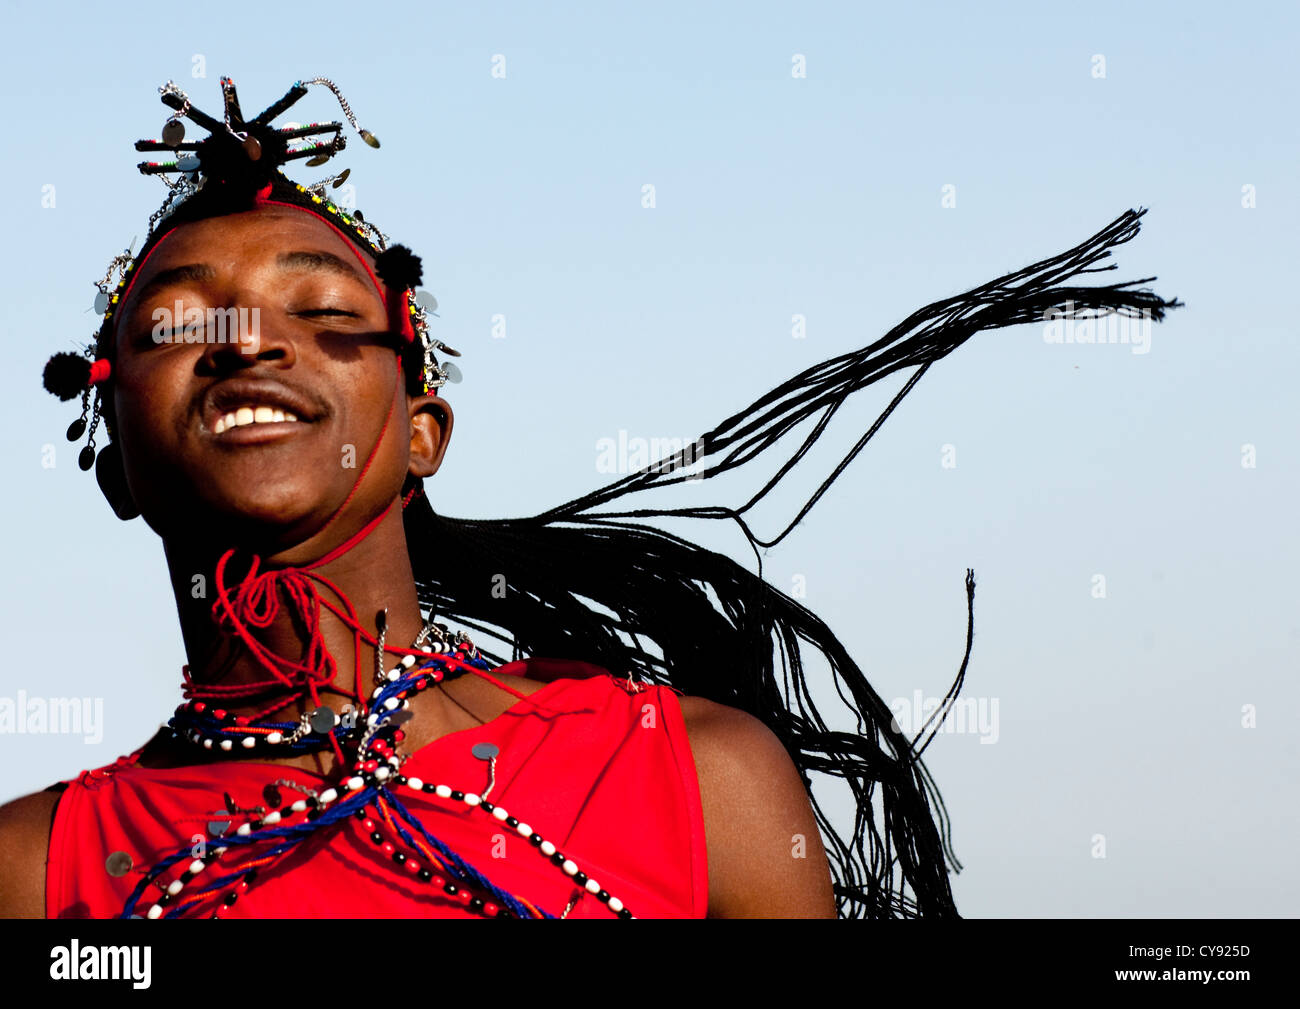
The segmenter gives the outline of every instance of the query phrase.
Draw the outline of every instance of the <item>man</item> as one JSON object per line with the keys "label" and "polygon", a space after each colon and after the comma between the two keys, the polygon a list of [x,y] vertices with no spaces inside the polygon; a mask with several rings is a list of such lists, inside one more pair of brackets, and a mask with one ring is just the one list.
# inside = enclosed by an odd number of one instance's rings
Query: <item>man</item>
{"label": "man", "polygon": [[[400,361],[385,341],[386,303],[353,265],[355,256],[338,233],[299,210],[269,207],[183,225],[170,234],[135,280],[130,300],[118,310],[113,408],[126,481],[136,508],[163,540],[194,682],[250,683],[264,676],[251,656],[214,626],[206,600],[193,598],[196,574],[212,583],[221,545],[237,542],[279,567],[314,560],[349,539],[387,507],[385,518],[354,550],[318,571],[336,584],[361,614],[387,610],[389,640],[413,640],[423,625],[398,503],[408,474],[424,479],[436,473],[450,442],[451,406],[437,395],[410,396],[399,383]],[[700,698],[680,698],[696,765],[708,843],[710,916],[835,917],[830,876],[809,801],[790,758],[770,730],[750,715]],[[58,793],[40,792],[0,808],[0,914],[43,916],[45,856]],[[501,715],[516,699],[477,676],[464,676],[417,696],[406,731],[409,750]],[[188,305],[258,307],[261,326],[241,342],[155,343],[154,311],[179,300]],[[301,633],[287,607],[259,636],[276,652],[299,650]],[[351,632],[327,619],[321,631],[344,677],[356,666]],[[246,424],[214,433],[221,419],[239,409],[291,408],[296,420]],[[144,758],[150,767],[172,767],[195,761],[194,754],[160,738]],[[362,479],[342,464],[347,448],[373,445],[380,431],[384,434]],[[279,761],[328,775],[344,771],[319,752]],[[791,838],[809,838],[809,858],[791,858]],[[510,686],[527,695],[543,684],[509,675]],[[361,666],[374,668],[374,648],[363,648]],[[395,421],[384,428],[395,395]],[[312,705],[299,697],[295,716]],[[342,697],[328,701],[342,713]]]}

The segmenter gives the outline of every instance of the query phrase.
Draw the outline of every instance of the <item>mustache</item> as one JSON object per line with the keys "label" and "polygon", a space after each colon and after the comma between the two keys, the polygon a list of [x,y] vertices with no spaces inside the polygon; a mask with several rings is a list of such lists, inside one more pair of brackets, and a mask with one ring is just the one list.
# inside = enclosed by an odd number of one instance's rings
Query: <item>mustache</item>
{"label": "mustache", "polygon": [[192,400],[191,407],[200,417],[215,412],[223,412],[251,402],[258,402],[281,407],[292,412],[304,421],[317,421],[333,413],[330,403],[318,393],[300,383],[261,369],[253,368],[222,377],[198,392]]}

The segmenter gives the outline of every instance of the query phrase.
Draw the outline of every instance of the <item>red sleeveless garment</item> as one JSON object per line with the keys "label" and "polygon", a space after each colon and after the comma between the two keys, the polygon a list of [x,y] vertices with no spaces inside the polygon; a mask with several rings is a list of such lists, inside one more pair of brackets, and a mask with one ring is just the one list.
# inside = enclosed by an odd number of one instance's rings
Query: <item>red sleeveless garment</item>
{"label": "red sleeveless garment", "polygon": [[[492,721],[435,740],[411,756],[402,769],[406,775],[480,795],[488,784],[488,762],[471,754],[472,744],[491,741],[499,748],[490,799],[552,842],[637,917],[704,918],[707,910],[707,861],[698,780],[679,703],[671,687],[631,684],[589,664],[531,659],[504,665],[494,672],[550,681]],[[228,822],[223,792],[243,808],[265,804],[262,789],[281,777],[323,790],[322,778],[310,771],[249,761],[165,769],[140,768],[135,754],[66,782],[52,824],[46,879],[46,914],[53,919],[117,916],[143,871],[182,846],[208,840],[209,822]],[[259,870],[258,879],[221,917],[346,918],[480,917],[428,883],[422,883],[380,851],[357,819],[350,817],[302,843],[278,863]],[[558,917],[579,887],[526,839],[479,808],[402,788],[395,793],[424,827],[496,885]],[[567,917],[614,919],[610,909],[584,890]],[[123,877],[109,875],[105,859],[118,850],[130,855],[134,868]],[[160,891],[150,886],[135,912],[144,915]],[[232,848],[208,872],[234,865]],[[286,803],[294,793],[281,786]]]}

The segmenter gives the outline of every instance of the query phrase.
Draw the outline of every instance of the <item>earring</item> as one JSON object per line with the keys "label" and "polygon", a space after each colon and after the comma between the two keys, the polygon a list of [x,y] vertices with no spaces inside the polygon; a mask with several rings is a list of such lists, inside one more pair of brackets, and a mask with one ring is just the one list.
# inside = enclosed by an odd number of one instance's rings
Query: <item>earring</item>
{"label": "earring", "polygon": [[119,448],[117,442],[111,442],[98,452],[95,464],[97,481],[105,497],[119,519],[125,521],[138,517],[140,512],[129,492],[126,482]]}

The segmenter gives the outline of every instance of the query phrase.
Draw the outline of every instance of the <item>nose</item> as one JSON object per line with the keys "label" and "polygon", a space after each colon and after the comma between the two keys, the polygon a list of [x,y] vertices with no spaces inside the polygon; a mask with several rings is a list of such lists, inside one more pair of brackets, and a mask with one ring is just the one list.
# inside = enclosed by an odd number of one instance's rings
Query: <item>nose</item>
{"label": "nose", "polygon": [[259,364],[271,364],[283,368],[291,367],[296,362],[296,350],[290,337],[273,326],[262,327],[260,307],[241,304],[235,307],[208,310],[207,326],[205,332],[205,349],[199,364],[201,371],[208,375],[236,371]]}

